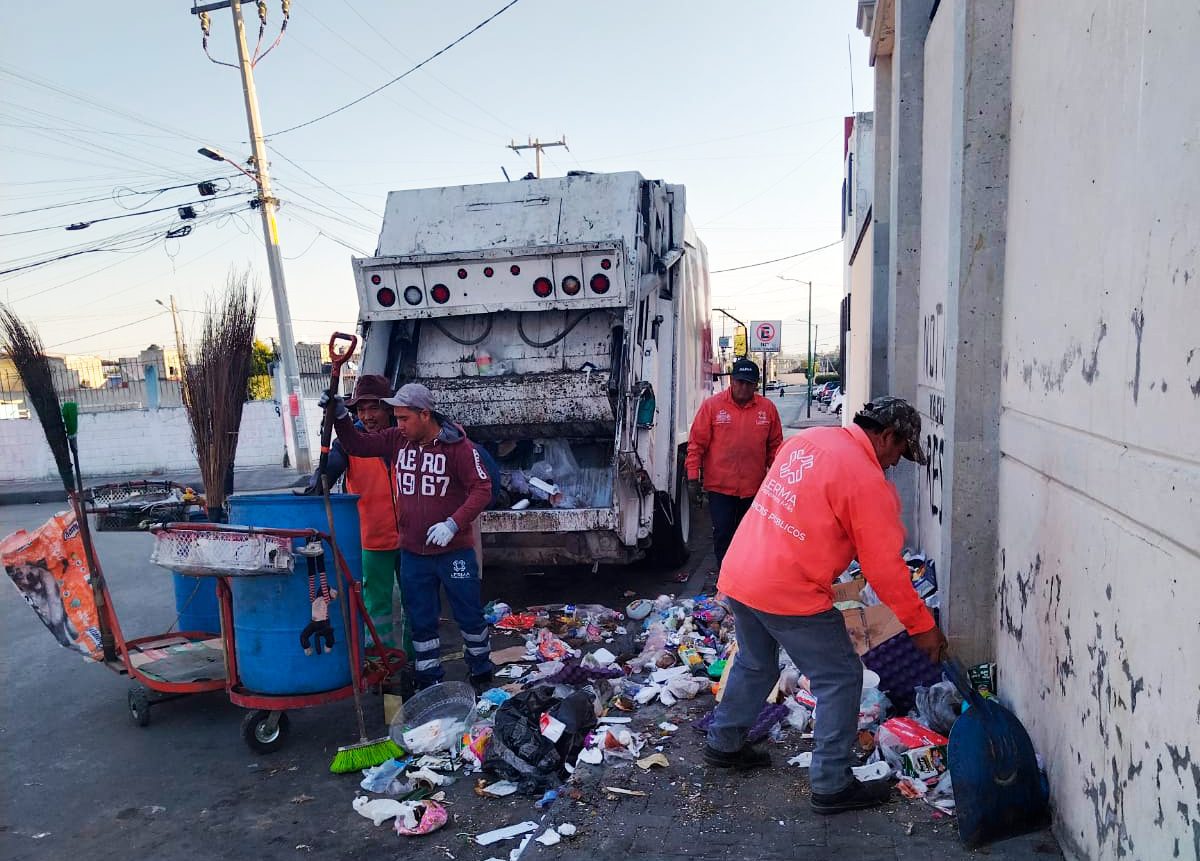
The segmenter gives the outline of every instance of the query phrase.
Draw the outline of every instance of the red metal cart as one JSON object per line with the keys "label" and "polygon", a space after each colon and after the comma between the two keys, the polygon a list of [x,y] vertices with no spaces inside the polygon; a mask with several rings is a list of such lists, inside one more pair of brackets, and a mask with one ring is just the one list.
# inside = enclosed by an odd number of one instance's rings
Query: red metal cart
{"label": "red metal cart", "polygon": [[[360,583],[353,578],[341,552],[326,533],[313,529],[262,528],[204,523],[170,523],[153,527],[158,546],[195,547],[199,538],[218,543],[255,543],[254,549],[235,562],[227,558],[199,559],[191,552],[155,559],[157,564],[217,576],[221,624],[221,643],[224,662],[222,686],[234,704],[250,710],[242,723],[242,738],[252,750],[264,754],[278,749],[284,743],[288,728],[287,711],[326,704],[353,697],[356,686],[360,693],[375,685],[386,683],[402,669],[406,660],[404,651],[383,646],[363,603]],[[328,691],[298,694],[268,694],[247,689],[239,673],[232,599],[231,578],[290,575],[290,564],[280,565],[279,556],[289,554],[292,541],[321,542],[332,548],[337,581],[348,604],[347,642],[350,654],[351,683]],[[358,634],[365,625],[374,645],[365,650]]]}

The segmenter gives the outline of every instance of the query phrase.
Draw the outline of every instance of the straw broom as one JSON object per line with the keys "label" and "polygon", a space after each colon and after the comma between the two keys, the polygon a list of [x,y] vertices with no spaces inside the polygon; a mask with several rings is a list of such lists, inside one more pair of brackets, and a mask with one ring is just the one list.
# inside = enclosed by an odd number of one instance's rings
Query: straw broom
{"label": "straw broom", "polygon": [[114,637],[105,612],[105,599],[101,571],[97,562],[87,517],[82,498],[83,486],[79,465],[76,439],[78,409],[76,403],[61,406],[41,337],[33,327],[24,323],[8,306],[0,305],[0,327],[3,331],[3,344],[24,385],[30,404],[37,415],[61,480],[71,502],[81,533],[86,559],[94,582],[103,654],[106,662],[116,658]]}
{"label": "straw broom", "polygon": [[0,325],[3,329],[4,345],[25,387],[29,402],[38,417],[64,487],[69,494],[76,490],[71,462],[67,430],[61,412],[61,407],[42,342],[36,330],[24,323],[6,306],[0,306]]}
{"label": "straw broom", "polygon": [[231,271],[228,276],[224,296],[209,299],[203,330],[194,348],[190,351],[184,366],[184,400],[203,482],[210,521],[224,520],[227,498],[226,477],[234,461],[243,409],[248,396],[248,383],[253,364],[253,344],[258,302],[258,290],[250,288],[248,272]]}

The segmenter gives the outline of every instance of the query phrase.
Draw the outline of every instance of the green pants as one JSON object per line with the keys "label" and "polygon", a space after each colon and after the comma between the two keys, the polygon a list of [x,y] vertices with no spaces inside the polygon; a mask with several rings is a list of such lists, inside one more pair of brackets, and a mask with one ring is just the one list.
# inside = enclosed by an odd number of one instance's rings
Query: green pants
{"label": "green pants", "polygon": [[[400,589],[398,573],[399,550],[377,551],[363,549],[362,554],[363,578],[363,597],[366,610],[383,644],[389,647],[395,647],[393,616],[393,589]],[[403,648],[407,655],[412,655],[411,633],[406,611],[403,616],[402,638]]]}

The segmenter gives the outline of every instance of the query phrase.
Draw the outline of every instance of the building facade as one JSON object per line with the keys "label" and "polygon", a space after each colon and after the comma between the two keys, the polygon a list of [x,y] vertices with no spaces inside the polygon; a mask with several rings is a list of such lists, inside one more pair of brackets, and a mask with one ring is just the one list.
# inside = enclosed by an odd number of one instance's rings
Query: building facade
{"label": "building facade", "polygon": [[1200,643],[1200,438],[1193,432],[1200,415],[1200,90],[1181,83],[1195,76],[1200,13],[1168,0],[1100,5],[1079,0],[880,0],[857,3],[875,71],[872,343],[879,347],[870,382],[912,400],[921,411],[930,465],[899,476],[911,539],[938,563],[944,624],[954,652],[965,660],[998,659],[1001,697],[1022,718],[1047,766],[1060,841],[1069,856],[1086,859],[1200,857],[1200,687],[1192,661]]}

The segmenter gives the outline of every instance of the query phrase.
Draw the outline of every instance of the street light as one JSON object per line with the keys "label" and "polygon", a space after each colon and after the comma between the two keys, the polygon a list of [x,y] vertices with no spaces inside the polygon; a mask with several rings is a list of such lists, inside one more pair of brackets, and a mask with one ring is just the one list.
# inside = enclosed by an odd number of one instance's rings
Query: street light
{"label": "street light", "polygon": [[228,163],[251,179],[258,189],[257,202],[261,217],[276,317],[279,333],[279,354],[283,373],[282,412],[286,413],[284,423],[289,429],[298,471],[304,474],[311,472],[312,466],[307,443],[307,432],[301,409],[301,389],[293,330],[279,245],[275,213],[278,201],[272,194],[265,166],[265,150],[258,126],[256,104],[251,110],[248,96],[248,109],[251,113],[251,128],[255,154],[251,163],[255,169],[254,173],[248,171],[214,147],[202,146],[196,152],[212,160]]}
{"label": "street light", "polygon": [[812,314],[812,282],[778,275],[779,280],[790,281],[801,284],[807,284],[808,288],[808,365],[806,374],[808,394],[807,417],[811,418],[812,384],[813,347],[812,326],[811,322]]}

